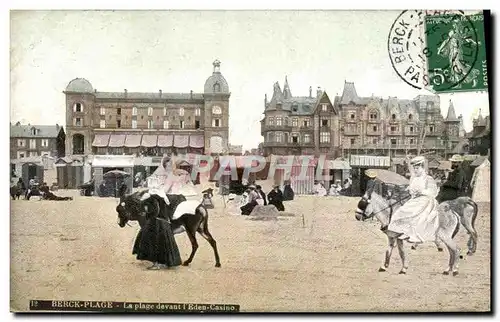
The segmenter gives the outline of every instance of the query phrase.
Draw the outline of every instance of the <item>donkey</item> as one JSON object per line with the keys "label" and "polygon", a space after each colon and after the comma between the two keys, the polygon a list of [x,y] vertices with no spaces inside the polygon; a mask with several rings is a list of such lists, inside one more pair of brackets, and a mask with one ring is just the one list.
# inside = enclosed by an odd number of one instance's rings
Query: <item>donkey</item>
{"label": "donkey", "polygon": [[159,212],[160,207],[170,207],[174,215],[170,218],[170,223],[174,234],[179,234],[185,231],[187,234],[193,249],[188,259],[183,262],[183,266],[189,266],[199,246],[196,239],[196,231],[210,243],[214,251],[215,259],[215,267],[221,267],[220,260],[215,239],[213,238],[208,229],[208,213],[205,207],[198,202],[194,205],[192,201],[187,201],[184,195],[166,194],[168,204],[164,196],[160,196],[149,192],[149,190],[140,191],[121,197],[119,205],[115,208],[118,214],[118,225],[123,228],[130,221],[137,221],[142,229],[146,223],[146,212],[151,211],[151,208]]}
{"label": "donkey", "polygon": [[[438,206],[439,224],[436,233],[437,238],[447,246],[450,256],[448,268],[442,273],[449,276],[450,272],[455,276],[458,275],[458,263],[460,250],[455,241],[453,240],[460,228],[461,219],[453,207],[448,202],[444,202]],[[390,205],[387,200],[373,191],[371,198],[370,203],[363,199],[359,202],[355,217],[358,220],[365,220],[374,216],[381,222],[383,226],[387,227],[390,222],[394,210],[392,203]],[[393,232],[386,229],[383,232],[387,235],[389,248],[386,251],[384,265],[379,268],[379,272],[384,272],[388,269],[393,249],[397,243],[397,245],[400,257],[402,261],[402,268],[398,274],[406,274],[408,268],[403,244],[403,240],[399,238],[403,234]],[[473,221],[465,226],[468,231],[467,227],[471,227],[473,231],[469,231],[472,237],[477,235],[473,226]],[[463,205],[473,211],[477,213],[477,208],[468,203]],[[475,244],[468,251],[475,252]],[[475,215],[471,216],[464,216],[464,218],[475,218]]]}

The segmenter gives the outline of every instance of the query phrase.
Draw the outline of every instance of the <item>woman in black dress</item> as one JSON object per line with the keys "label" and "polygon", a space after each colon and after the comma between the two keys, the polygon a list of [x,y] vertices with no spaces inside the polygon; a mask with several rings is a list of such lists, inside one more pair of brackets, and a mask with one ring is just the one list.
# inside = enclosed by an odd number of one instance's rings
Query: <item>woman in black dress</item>
{"label": "woman in black dress", "polygon": [[178,247],[175,240],[173,232],[171,228],[170,221],[173,215],[173,211],[170,206],[166,204],[162,198],[153,194],[150,198],[142,202],[141,206],[146,210],[146,223],[137,236],[133,250],[133,254],[136,254],[138,260],[146,260],[154,263],[147,269],[157,270],[163,268],[168,268],[181,265],[181,259]]}
{"label": "woman in black dress", "polygon": [[279,211],[285,211],[285,208],[283,204],[283,194],[279,188],[279,186],[275,186],[271,192],[269,192],[268,197],[268,204],[270,205],[274,205],[277,209]]}

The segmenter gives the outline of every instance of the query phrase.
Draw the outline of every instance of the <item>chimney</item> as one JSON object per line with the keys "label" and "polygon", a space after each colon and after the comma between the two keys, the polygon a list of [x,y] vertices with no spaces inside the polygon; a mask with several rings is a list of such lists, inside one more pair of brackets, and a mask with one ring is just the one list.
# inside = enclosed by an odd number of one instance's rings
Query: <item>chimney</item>
{"label": "chimney", "polygon": [[94,93],[97,93],[97,89],[94,89]]}
{"label": "chimney", "polygon": [[128,93],[127,89],[124,89],[125,97],[127,97],[127,93]]}
{"label": "chimney", "polygon": [[317,88],[317,96],[319,97],[321,92],[321,88],[319,85]]}
{"label": "chimney", "polygon": [[309,89],[309,98],[312,98],[312,86],[310,86]]}
{"label": "chimney", "polygon": [[191,90],[190,93],[190,99],[193,99],[193,90]]}
{"label": "chimney", "polygon": [[267,103],[267,94],[265,94],[265,99],[264,102],[266,106]]}
{"label": "chimney", "polygon": [[59,124],[56,123],[56,129],[59,130]]}

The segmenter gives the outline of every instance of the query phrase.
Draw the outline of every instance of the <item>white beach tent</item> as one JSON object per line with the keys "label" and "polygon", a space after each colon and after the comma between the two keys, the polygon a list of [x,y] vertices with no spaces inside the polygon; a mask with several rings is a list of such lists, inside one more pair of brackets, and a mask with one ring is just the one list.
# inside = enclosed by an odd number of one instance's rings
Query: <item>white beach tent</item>
{"label": "white beach tent", "polygon": [[472,193],[472,199],[476,202],[490,202],[491,174],[491,165],[488,159],[486,157],[480,166],[475,169],[471,183]]}

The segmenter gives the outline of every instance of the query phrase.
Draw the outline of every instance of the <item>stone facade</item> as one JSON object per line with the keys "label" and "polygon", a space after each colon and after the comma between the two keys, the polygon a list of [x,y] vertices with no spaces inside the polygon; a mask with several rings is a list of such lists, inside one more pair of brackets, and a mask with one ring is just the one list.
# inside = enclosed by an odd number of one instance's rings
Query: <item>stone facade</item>
{"label": "stone facade", "polygon": [[[66,113],[67,131],[66,150],[68,155],[109,154],[132,154],[141,152],[148,155],[161,155],[165,153],[183,153],[188,152],[203,153],[207,152],[222,153],[226,151],[228,146],[229,102],[230,94],[228,85],[220,70],[220,63],[217,59],[213,64],[213,74],[206,80],[203,93],[163,93],[160,89],[157,93],[121,92],[97,92],[86,79],[78,78],[71,81],[64,92],[66,96]],[[188,147],[176,147],[174,139],[171,146],[165,146],[154,148],[141,146],[135,147],[107,147],[97,143],[96,135],[113,137],[120,136],[143,136],[187,137],[191,140],[200,139],[205,144],[201,147],[197,143],[196,148],[192,148],[190,143]]]}
{"label": "stone facade", "polygon": [[[311,155],[326,154],[331,157],[346,156],[353,154],[388,155],[395,156],[429,151],[444,156],[448,155],[459,142],[464,134],[461,114],[457,119],[451,100],[446,119],[441,114],[439,97],[419,95],[412,100],[390,97],[386,99],[378,97],[358,97],[354,83],[345,82],[342,95],[334,97],[333,102],[327,94],[318,88],[317,95],[313,98],[311,87],[309,97],[292,97],[288,83],[285,79],[285,90],[281,91],[279,84],[275,82],[273,97],[270,103],[265,99],[265,116],[261,123],[262,134],[264,138],[263,149],[265,155],[274,154],[304,154]],[[277,117],[288,118],[292,123],[284,123],[280,120],[280,125],[274,124]],[[276,139],[276,132],[282,132],[283,139]],[[297,138],[292,140],[292,133]]]}

